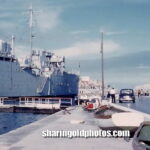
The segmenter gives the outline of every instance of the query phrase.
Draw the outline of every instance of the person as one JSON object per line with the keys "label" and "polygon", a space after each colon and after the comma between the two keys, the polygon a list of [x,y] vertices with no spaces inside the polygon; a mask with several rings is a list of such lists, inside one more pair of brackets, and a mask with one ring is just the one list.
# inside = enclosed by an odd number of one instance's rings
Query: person
{"label": "person", "polygon": [[144,91],[145,90],[141,89],[141,93],[140,96],[144,96]]}
{"label": "person", "polygon": [[115,95],[116,93],[115,89],[113,87],[110,91],[110,95],[111,97],[112,103],[115,103],[116,99]]}
{"label": "person", "polygon": [[141,90],[139,88],[138,93],[138,98],[139,98],[141,94]]}
{"label": "person", "polygon": [[107,96],[108,101],[110,98],[110,91],[108,91]]}
{"label": "person", "polygon": [[147,89],[146,95],[149,96],[149,91]]}

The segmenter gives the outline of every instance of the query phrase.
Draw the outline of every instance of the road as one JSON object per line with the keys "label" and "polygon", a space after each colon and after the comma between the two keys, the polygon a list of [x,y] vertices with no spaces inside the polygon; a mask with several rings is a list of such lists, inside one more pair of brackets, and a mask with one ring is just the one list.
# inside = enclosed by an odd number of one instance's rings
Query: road
{"label": "road", "polygon": [[139,97],[141,98],[136,97],[136,102],[134,103],[130,102],[126,103],[128,102],[124,103],[123,103],[118,104],[129,108],[130,108],[140,111],[150,114],[150,97],[146,96],[148,97],[144,96]]}

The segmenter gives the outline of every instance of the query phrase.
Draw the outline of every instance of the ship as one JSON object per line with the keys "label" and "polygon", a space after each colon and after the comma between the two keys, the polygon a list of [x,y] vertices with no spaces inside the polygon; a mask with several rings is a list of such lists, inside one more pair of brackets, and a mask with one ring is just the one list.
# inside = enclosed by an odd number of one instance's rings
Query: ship
{"label": "ship", "polygon": [[78,95],[78,88],[79,76],[76,74],[65,71],[65,58],[60,56],[56,56],[55,54],[48,51],[39,51],[33,50],[31,56],[31,58],[25,58],[24,63],[20,64],[18,60],[12,53],[12,49],[10,44],[6,42],[1,40],[0,43],[0,96],[7,97],[33,96],[61,96],[74,97]]}
{"label": "ship", "polygon": [[[3,97],[12,97],[35,96],[41,96],[46,97],[44,96],[57,97],[71,97],[76,98],[78,95],[78,91],[79,75],[74,73],[70,73],[65,70],[65,57],[63,56],[57,56],[53,53],[49,51],[45,51],[33,50],[32,45],[32,41],[33,35],[32,31],[33,25],[32,19],[30,19],[30,54],[29,58],[26,58],[23,63],[18,62],[20,61],[16,57],[14,51],[14,46],[15,38],[16,37],[12,36],[12,42],[8,42],[1,40],[0,41],[0,96]],[[33,18],[33,11],[32,6],[29,10],[30,12],[30,18]]]}

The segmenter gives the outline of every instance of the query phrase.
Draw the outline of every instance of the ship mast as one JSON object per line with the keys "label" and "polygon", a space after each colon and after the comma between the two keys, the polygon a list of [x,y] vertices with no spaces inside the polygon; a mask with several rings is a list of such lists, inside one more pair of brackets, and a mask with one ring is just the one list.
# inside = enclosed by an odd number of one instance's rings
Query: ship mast
{"label": "ship mast", "polygon": [[11,45],[12,49],[12,53],[15,57],[15,38],[12,34]]}
{"label": "ship mast", "polygon": [[[29,9],[29,14],[30,16],[29,21],[30,35],[30,60],[32,63],[32,54],[33,40],[33,36],[34,38],[33,33],[33,10],[32,3]],[[31,66],[31,63],[30,64]]]}
{"label": "ship mast", "polygon": [[101,82],[102,96],[102,101],[104,98],[104,59],[103,46],[103,32],[101,32]]}

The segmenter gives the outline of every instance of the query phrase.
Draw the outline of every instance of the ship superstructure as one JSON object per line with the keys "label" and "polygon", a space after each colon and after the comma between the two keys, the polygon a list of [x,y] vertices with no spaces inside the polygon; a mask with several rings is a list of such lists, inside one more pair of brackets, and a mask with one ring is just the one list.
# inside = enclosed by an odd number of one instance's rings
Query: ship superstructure
{"label": "ship superstructure", "polygon": [[78,75],[71,73],[66,72],[65,69],[65,59],[64,57],[56,56],[55,54],[48,51],[38,51],[32,50],[31,57],[26,59],[25,59],[24,63],[20,65],[20,64],[16,58],[12,53],[12,49],[10,44],[1,40],[0,43],[0,96],[14,97],[23,96],[70,96],[74,97],[78,95],[78,83],[79,79]]}

